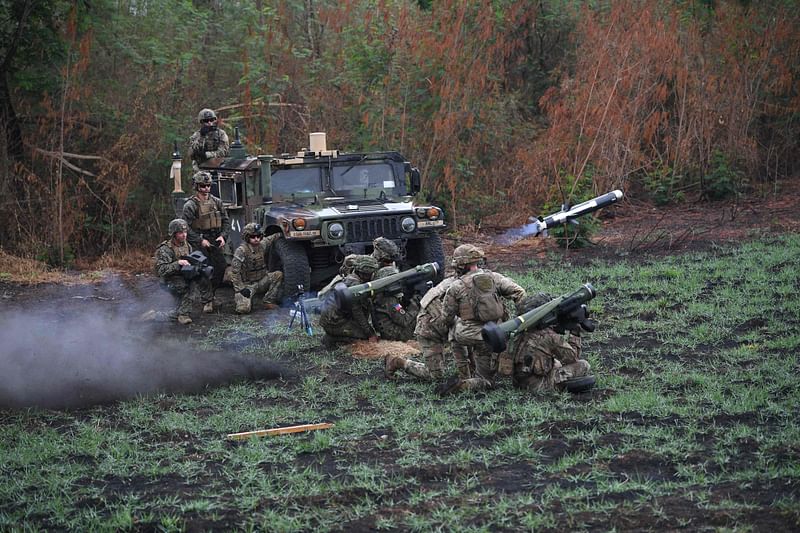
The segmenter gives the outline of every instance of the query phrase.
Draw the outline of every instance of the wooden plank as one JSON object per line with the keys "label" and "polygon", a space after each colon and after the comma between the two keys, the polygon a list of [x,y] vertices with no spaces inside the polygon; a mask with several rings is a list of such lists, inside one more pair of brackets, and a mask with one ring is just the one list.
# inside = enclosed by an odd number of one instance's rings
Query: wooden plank
{"label": "wooden plank", "polygon": [[327,429],[334,426],[332,423],[317,423],[313,424],[305,424],[293,426],[275,428],[236,433],[228,434],[226,439],[233,440],[246,440],[250,438],[257,437],[278,435],[323,429]]}

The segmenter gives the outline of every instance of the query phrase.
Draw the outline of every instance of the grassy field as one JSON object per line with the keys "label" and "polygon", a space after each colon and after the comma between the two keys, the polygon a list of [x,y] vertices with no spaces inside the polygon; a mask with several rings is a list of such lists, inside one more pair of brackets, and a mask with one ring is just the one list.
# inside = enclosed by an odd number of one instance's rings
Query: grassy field
{"label": "grassy field", "polygon": [[[510,275],[529,290],[563,294],[591,281],[599,295],[590,304],[599,327],[584,339],[585,353],[598,379],[598,388],[586,395],[532,396],[513,389],[507,376],[492,393],[439,398],[431,385],[406,379],[385,381],[380,364],[321,349],[319,335],[286,334],[285,324],[265,328],[253,318],[231,317],[200,344],[200,348],[243,352],[285,362],[299,376],[287,381],[246,382],[193,395],[161,395],[72,411],[0,410],[0,530],[357,530],[569,531],[592,530],[783,531],[800,529],[800,387],[797,382],[800,341],[800,235],[789,235],[679,256],[569,266],[558,259],[525,265],[530,273]],[[329,430],[236,442],[226,441],[226,433],[312,422],[334,422]]]}

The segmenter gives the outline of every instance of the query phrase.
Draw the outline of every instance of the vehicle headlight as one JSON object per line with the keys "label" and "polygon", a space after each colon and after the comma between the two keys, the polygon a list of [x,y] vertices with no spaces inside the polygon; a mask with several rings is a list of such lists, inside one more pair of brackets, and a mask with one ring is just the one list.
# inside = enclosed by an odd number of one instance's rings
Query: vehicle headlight
{"label": "vehicle headlight", "polygon": [[297,218],[292,220],[292,224],[295,230],[301,231],[305,229],[306,225],[306,220],[302,218]]}
{"label": "vehicle headlight", "polygon": [[429,207],[426,212],[427,217],[431,220],[436,220],[440,217],[441,213],[439,209],[435,207]]}
{"label": "vehicle headlight", "polygon": [[401,228],[403,232],[409,233],[414,231],[416,227],[416,223],[412,217],[404,217],[401,221]]}
{"label": "vehicle headlight", "polygon": [[339,239],[343,236],[344,232],[344,228],[342,224],[338,222],[334,222],[328,226],[328,234],[331,239]]}

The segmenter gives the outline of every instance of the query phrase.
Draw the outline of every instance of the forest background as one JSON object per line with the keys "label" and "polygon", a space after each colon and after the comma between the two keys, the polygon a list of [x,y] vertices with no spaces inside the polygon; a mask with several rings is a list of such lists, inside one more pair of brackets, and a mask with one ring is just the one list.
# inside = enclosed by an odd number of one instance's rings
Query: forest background
{"label": "forest background", "polygon": [[490,225],[514,225],[555,205],[622,187],[628,198],[663,203],[736,197],[743,194],[779,195],[781,182],[797,177],[800,130],[800,14],[797,1],[689,0],[478,0],[0,0],[0,250],[66,267],[77,257],[95,257],[150,248],[163,237],[172,212],[168,172],[174,139],[184,153],[201,107],[215,108],[230,136],[238,126],[249,154],[281,154],[307,146],[308,132],[327,131],[329,146],[347,151],[397,149],[422,171],[425,198],[444,207],[449,225],[458,232]]}

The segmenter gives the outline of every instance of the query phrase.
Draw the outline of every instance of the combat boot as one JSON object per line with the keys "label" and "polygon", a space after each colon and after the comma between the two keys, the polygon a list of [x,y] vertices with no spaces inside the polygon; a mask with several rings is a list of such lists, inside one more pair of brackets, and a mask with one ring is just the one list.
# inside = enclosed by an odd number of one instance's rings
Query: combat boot
{"label": "combat boot", "polygon": [[205,303],[203,307],[203,313],[208,314],[213,313],[214,309],[213,302],[211,301],[206,303]]}
{"label": "combat boot", "polygon": [[179,315],[177,318],[178,323],[185,325],[191,324],[193,322],[191,318],[187,315]]}
{"label": "combat boot", "polygon": [[458,392],[461,388],[462,383],[462,379],[457,376],[453,376],[446,381],[440,384],[436,389],[439,396],[444,397],[452,394]]}
{"label": "combat boot", "polygon": [[384,360],[384,374],[387,379],[393,379],[396,371],[399,370],[404,369],[406,364],[406,360],[403,356],[399,355],[387,355]]}

